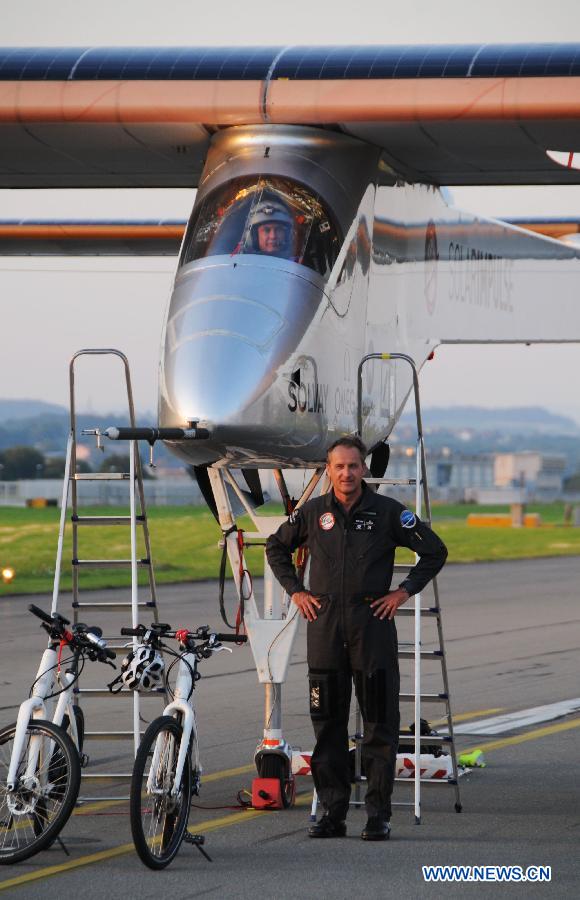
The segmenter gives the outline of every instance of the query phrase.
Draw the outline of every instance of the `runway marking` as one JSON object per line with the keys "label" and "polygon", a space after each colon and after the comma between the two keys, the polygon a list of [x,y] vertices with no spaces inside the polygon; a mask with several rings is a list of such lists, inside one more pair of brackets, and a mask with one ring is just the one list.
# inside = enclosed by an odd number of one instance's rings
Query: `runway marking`
{"label": "runway marking", "polygon": [[[133,842],[87,855],[74,860],[48,867],[0,882],[0,892],[11,887],[15,887],[60,874],[79,868],[115,858],[135,851]],[[188,831],[193,834],[217,830],[268,814],[268,810],[245,810],[221,818],[199,822],[194,826],[188,827]],[[295,806],[301,806],[310,805],[313,798],[309,790],[296,798]]]}
{"label": "runway marking", "polygon": [[[454,732],[455,730],[455,723],[461,721],[465,721],[479,717],[479,716],[490,715],[494,713],[503,712],[506,708],[490,708],[492,709],[480,710],[451,715],[454,725]],[[432,722],[433,726],[447,725],[447,718],[445,717]]]}
{"label": "runway marking", "polygon": [[[12,887],[20,886],[38,880],[67,872],[75,869],[118,857],[135,851],[133,841],[119,846],[80,857],[74,860],[48,867],[16,877],[0,883],[0,892]],[[193,833],[206,832],[236,824],[244,819],[252,819],[265,814],[268,811],[256,810],[248,810],[218,819],[197,823],[194,831],[189,829]]]}
{"label": "runway marking", "polygon": [[219,780],[238,775],[256,771],[255,764],[246,764],[246,765],[217,772],[209,774],[202,774],[202,782],[206,783]]}
{"label": "runway marking", "polygon": [[[46,878],[82,867],[108,860],[134,851],[134,846],[132,842],[57,865],[48,867],[20,876],[0,882],[0,892],[7,889]],[[534,730],[530,732],[485,743],[467,749],[462,752],[469,753],[477,750],[487,752],[545,737],[580,727],[580,717],[569,721]],[[203,831],[211,831],[237,824],[243,820],[247,821],[265,815],[268,811],[254,810],[247,810],[217,819],[196,823],[195,829],[189,828],[192,833]],[[205,780],[215,780],[219,777],[227,777],[227,773],[252,770],[253,766],[249,765],[218,773],[213,773],[213,777],[208,775]],[[303,806],[311,804],[311,795],[309,791],[296,798],[295,806]],[[104,801],[104,803],[113,803],[116,801]]]}
{"label": "runway marking", "polygon": [[567,722],[545,727],[520,735],[518,735],[482,744],[469,748],[461,752],[470,753],[479,750],[485,752],[541,738],[568,730],[580,727],[580,719],[574,719]]}
{"label": "runway marking", "polygon": [[509,713],[485,719],[454,728],[455,734],[483,735],[490,735],[499,734],[506,731],[556,719],[580,711],[580,697],[568,700]]}
{"label": "runway marking", "polygon": [[[125,803],[130,803],[127,798],[115,799],[83,803],[73,811],[73,815],[77,816],[88,815],[100,811]],[[255,764],[248,764],[246,765],[203,775],[203,782],[204,784],[255,771]]]}

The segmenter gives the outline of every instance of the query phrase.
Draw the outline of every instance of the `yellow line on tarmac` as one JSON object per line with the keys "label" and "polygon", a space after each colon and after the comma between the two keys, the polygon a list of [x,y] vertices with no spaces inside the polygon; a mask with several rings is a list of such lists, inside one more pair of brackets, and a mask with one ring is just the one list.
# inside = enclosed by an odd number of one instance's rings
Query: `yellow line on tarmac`
{"label": "yellow line on tarmac", "polygon": [[100,811],[105,810],[123,803],[127,803],[130,801],[120,798],[118,799],[108,800],[92,802],[91,803],[85,802],[81,803],[78,807],[73,810],[73,816],[77,816],[90,815]]}
{"label": "yellow line on tarmac", "polygon": [[95,853],[63,864],[49,867],[4,881],[0,883],[0,892],[12,887],[16,887],[73,869],[79,867],[95,863],[128,853],[135,847],[132,843],[122,845],[112,849]]}
{"label": "yellow line on tarmac", "polygon": [[[73,811],[73,815],[78,816],[87,815],[119,805],[123,803],[128,803],[128,799],[114,799],[103,801],[87,802],[83,803]],[[243,766],[237,767],[208,774],[204,774],[202,779],[204,784],[255,771],[255,764],[248,764]]]}
{"label": "yellow line on tarmac", "polygon": [[[0,883],[0,892],[9,888],[19,886],[100,862],[124,855],[134,851],[133,842],[85,856],[61,864],[48,867],[7,880]],[[187,829],[192,833],[207,832],[235,825],[245,820],[253,819],[268,814],[267,810],[254,810],[250,809],[212,820],[203,821]],[[310,804],[311,800],[310,791],[296,798],[295,806],[302,806]]]}
{"label": "yellow line on tarmac", "polygon": [[[134,846],[132,842],[84,856],[65,863],[48,867],[0,882],[0,892],[12,887],[16,887],[42,879],[67,872],[78,868],[108,860],[134,851]],[[248,810],[218,819],[197,823],[195,829],[196,834],[202,830],[206,832],[236,824],[243,820],[252,819],[265,814],[265,811],[255,810]]]}
{"label": "yellow line on tarmac", "polygon": [[471,753],[477,750],[484,751],[490,751],[536,739],[555,734],[568,730],[580,727],[580,718],[565,722],[537,729],[523,734],[505,738],[478,745],[461,751],[461,753]]}
{"label": "yellow line on tarmac", "polygon": [[209,774],[202,774],[202,781],[203,784],[210,782],[219,780],[234,776],[251,772],[256,772],[255,764],[249,764],[242,766]]}
{"label": "yellow line on tarmac", "polygon": [[[129,843],[82,857],[62,864],[49,867],[4,881],[0,883],[0,892],[11,887],[15,887],[123,855],[135,850],[133,843]],[[524,734],[505,738],[471,747],[461,752],[470,753],[478,750],[487,752],[541,738],[580,727],[580,717],[569,721],[533,730]],[[215,830],[265,815],[267,811],[247,810],[217,819],[196,823],[195,832]],[[205,780],[216,780],[220,777],[226,777],[230,774],[238,774],[252,770],[253,766],[249,765],[206,776]],[[297,798],[296,805],[303,806],[310,802],[310,797],[307,793]]]}

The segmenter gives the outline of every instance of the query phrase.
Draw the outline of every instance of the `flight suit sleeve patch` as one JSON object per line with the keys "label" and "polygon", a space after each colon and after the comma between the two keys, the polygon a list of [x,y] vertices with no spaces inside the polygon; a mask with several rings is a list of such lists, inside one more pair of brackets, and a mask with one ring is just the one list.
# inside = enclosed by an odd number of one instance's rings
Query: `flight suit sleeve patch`
{"label": "flight suit sleeve patch", "polygon": [[319,525],[322,530],[326,531],[330,530],[334,527],[335,523],[335,518],[332,512],[326,512],[319,517]]}
{"label": "flight suit sleeve patch", "polygon": [[416,523],[416,518],[415,514],[411,511],[407,509],[403,509],[400,515],[400,522],[403,528],[411,529],[415,527]]}
{"label": "flight suit sleeve patch", "polygon": [[298,523],[301,517],[301,510],[302,509],[298,508],[291,513],[288,520],[290,525],[294,525]]}

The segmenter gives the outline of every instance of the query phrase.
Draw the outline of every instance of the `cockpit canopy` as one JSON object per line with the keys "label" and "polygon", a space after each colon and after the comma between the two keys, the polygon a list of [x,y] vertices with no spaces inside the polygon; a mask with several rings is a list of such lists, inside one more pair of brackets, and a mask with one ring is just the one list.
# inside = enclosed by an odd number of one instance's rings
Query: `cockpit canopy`
{"label": "cockpit canopy", "polygon": [[188,227],[182,251],[180,266],[204,257],[219,255],[253,254],[287,259],[314,270],[326,280],[338,255],[341,243],[338,228],[330,212],[318,194],[291,179],[277,176],[254,176],[236,177],[209,193],[194,211]]}

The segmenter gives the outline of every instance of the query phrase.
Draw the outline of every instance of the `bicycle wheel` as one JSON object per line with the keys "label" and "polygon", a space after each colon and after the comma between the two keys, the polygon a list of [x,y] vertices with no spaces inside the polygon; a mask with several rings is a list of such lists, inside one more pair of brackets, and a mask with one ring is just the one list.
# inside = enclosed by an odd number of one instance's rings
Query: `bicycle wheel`
{"label": "bicycle wheel", "polygon": [[179,850],[187,825],[191,799],[191,755],[189,751],[184,767],[179,789],[173,793],[177,760],[183,732],[180,724],[170,716],[163,716],[151,723],[143,737],[136,757],[131,784],[130,813],[131,827],[134,843],[140,859],[151,869],[162,869],[171,862]]}
{"label": "bicycle wheel", "polygon": [[[31,720],[27,726],[25,739],[18,763],[15,790],[8,792],[7,783],[8,772],[13,751],[16,725],[9,726],[0,732],[0,865],[19,862],[46,848],[59,834],[70,816],[78,795],[81,775],[78,752],[69,736],[60,728],[47,721]],[[27,775],[29,760],[36,757],[34,773]]]}

